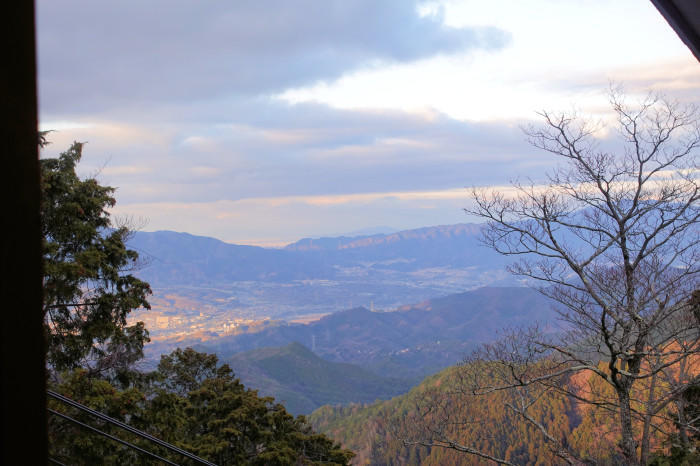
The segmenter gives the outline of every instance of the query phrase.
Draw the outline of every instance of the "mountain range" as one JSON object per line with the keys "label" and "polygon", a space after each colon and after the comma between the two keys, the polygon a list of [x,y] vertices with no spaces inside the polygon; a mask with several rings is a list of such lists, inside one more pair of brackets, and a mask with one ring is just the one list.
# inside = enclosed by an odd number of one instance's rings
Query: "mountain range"
{"label": "mountain range", "polygon": [[481,245],[479,241],[481,225],[457,224],[416,229],[386,234],[329,238],[305,238],[280,249],[230,244],[211,238],[167,231],[137,232],[128,245],[139,252],[144,265],[135,273],[153,286],[155,303],[170,303],[167,308],[159,306],[163,312],[179,311],[176,302],[194,303],[188,309],[200,308],[204,313],[218,314],[217,320],[223,322],[226,317],[259,320],[266,317],[273,319],[292,320],[302,316],[326,314],[360,306],[389,310],[408,304],[486,286],[512,286],[520,283],[504,269],[508,259]]}
{"label": "mountain range", "polygon": [[[456,363],[479,344],[497,338],[498,331],[506,326],[525,326],[535,321],[550,322],[553,316],[552,303],[537,292],[520,286],[482,286],[514,282],[503,268],[507,260],[479,244],[481,225],[461,224],[363,236],[303,239],[280,249],[230,244],[211,238],[173,232],[138,232],[128,245],[140,252],[148,265],[137,273],[152,284],[157,297],[163,301],[163,320],[185,315],[207,331],[206,338],[196,335],[158,340],[145,348],[153,360],[174,345],[190,345],[201,351],[218,354],[219,359],[230,364],[244,384],[282,401],[294,413],[308,413],[324,404],[364,403],[394,397],[420,382],[424,377]],[[217,325],[237,319],[251,319],[260,325],[237,324],[235,333],[216,331]],[[311,314],[324,315],[296,323],[290,317]],[[365,306],[346,306],[355,300]]]}
{"label": "mountain range", "polygon": [[476,290],[434,299],[391,312],[375,312],[361,307],[333,313],[313,322],[305,324],[279,323],[256,332],[214,338],[200,344],[197,349],[217,353],[222,360],[240,352],[267,347],[285,346],[296,342],[306,346],[319,356],[329,361],[356,364],[378,375],[418,381],[427,375],[460,361],[464,354],[479,344],[496,338],[499,330],[506,326],[525,326],[536,321],[551,322],[553,317],[553,303],[535,291],[528,288],[516,287],[485,287]]}
{"label": "mountain range", "polygon": [[217,239],[169,231],[136,232],[128,245],[139,252],[147,265],[138,274],[155,286],[182,284],[188,285],[225,283],[233,281],[276,281],[322,279],[340,279],[381,274],[389,271],[408,272],[437,267],[464,268],[487,270],[502,266],[507,260],[479,244],[480,225],[468,224],[430,227],[368,236],[302,239],[283,248],[276,249],[226,243]]}

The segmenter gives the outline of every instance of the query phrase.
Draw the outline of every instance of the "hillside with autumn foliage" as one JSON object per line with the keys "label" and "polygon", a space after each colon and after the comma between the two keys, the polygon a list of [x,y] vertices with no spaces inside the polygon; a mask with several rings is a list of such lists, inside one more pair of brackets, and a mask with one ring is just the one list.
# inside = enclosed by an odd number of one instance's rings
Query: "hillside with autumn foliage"
{"label": "hillside with autumn foliage", "polygon": [[[500,390],[484,395],[474,396],[466,392],[462,378],[465,367],[456,365],[428,378],[408,393],[390,400],[363,405],[359,404],[335,407],[325,406],[317,410],[309,417],[314,429],[327,435],[357,453],[352,464],[425,465],[492,465],[493,461],[452,448],[419,445],[420,441],[442,436],[453,440],[458,447],[468,447],[518,465],[540,465],[565,464],[563,459],[558,456],[539,428],[508,408],[508,404],[516,402],[519,395],[514,391]],[[565,379],[574,396],[564,397],[553,390],[543,390],[537,400],[527,411],[531,418],[578,458],[601,464],[617,464],[621,457],[617,446],[620,436],[616,413],[605,406],[606,401],[613,401],[614,392],[600,379],[585,371]],[[651,451],[655,452],[657,464],[666,464],[659,457],[670,454],[669,432],[674,432],[673,422],[669,421],[675,413],[671,402],[658,411],[653,427]],[[639,438],[644,427],[643,403],[662,395],[668,387],[670,380],[641,381],[634,392],[635,410],[639,415],[634,423]],[[671,366],[670,374],[699,370],[698,360],[684,362],[685,367]],[[589,404],[576,400],[576,396],[598,399],[599,405]],[[478,368],[488,377],[490,369],[485,365]]]}

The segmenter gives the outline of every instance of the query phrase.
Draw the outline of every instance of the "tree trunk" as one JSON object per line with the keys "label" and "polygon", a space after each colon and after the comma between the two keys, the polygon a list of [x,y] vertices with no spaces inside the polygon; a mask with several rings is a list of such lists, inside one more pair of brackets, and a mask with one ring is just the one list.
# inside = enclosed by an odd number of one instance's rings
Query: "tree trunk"
{"label": "tree trunk", "polygon": [[688,423],[685,414],[685,409],[687,404],[685,400],[681,394],[676,404],[678,411],[678,423],[679,439],[683,449],[685,450],[690,447],[689,443],[690,443],[686,426],[688,425]]}
{"label": "tree trunk", "polygon": [[645,411],[643,430],[641,444],[640,463],[643,465],[647,464],[649,456],[650,444],[650,438],[651,434],[650,429],[651,422],[654,409],[656,381],[657,377],[656,375],[651,377],[649,392],[649,395],[647,401],[647,405]]}
{"label": "tree trunk", "polygon": [[620,404],[619,411],[620,417],[621,435],[620,446],[624,459],[624,464],[630,466],[637,466],[641,463],[637,462],[636,443],[634,438],[632,426],[631,405],[630,401],[629,390],[624,388],[618,388],[617,392]]}

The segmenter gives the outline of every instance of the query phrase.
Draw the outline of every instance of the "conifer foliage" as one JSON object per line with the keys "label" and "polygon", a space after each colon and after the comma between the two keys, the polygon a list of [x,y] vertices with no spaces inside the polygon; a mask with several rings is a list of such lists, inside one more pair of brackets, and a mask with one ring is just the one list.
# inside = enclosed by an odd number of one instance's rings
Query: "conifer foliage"
{"label": "conifer foliage", "polygon": [[143,344],[148,340],[148,334],[142,323],[127,325],[126,317],[132,310],[142,307],[149,308],[147,297],[151,292],[149,285],[135,277],[131,272],[137,264],[138,253],[127,248],[126,243],[130,230],[125,226],[114,226],[108,210],[115,205],[114,188],[100,185],[95,178],[81,179],[76,173],[76,166],[82,155],[83,143],[76,142],[57,158],[41,159],[42,198],[41,213],[44,267],[44,317],[48,346],[47,360],[50,367],[57,370],[84,367],[96,372],[120,372],[142,357]]}
{"label": "conifer foliage", "polygon": [[[259,397],[255,390],[246,389],[235,377],[227,365],[219,365],[217,357],[187,348],[163,357],[156,371],[145,374],[129,388],[119,390],[105,380],[92,377],[83,369],[66,373],[56,390],[72,399],[83,403],[209,461],[222,465],[346,465],[354,455],[325,436],[314,433],[304,416],[294,417],[271,398]],[[97,435],[89,433],[56,417],[51,417],[50,434],[51,454],[56,460],[70,462],[83,461],[87,464],[149,464],[150,459]],[[127,436],[127,441],[179,464],[183,464],[183,458],[137,438]],[[76,411],[70,415],[101,430],[125,438],[123,431],[114,431],[111,426],[82,416]],[[54,406],[64,412],[65,406]]]}

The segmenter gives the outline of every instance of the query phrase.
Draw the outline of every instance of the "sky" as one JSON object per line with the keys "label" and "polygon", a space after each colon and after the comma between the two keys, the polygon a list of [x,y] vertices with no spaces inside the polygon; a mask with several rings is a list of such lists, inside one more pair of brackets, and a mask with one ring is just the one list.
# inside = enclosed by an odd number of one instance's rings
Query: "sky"
{"label": "sky", "polygon": [[86,142],[79,173],[117,188],[113,216],[145,231],[172,230],[213,237],[232,243],[278,246],[303,238],[412,228],[474,221],[462,211],[469,203],[469,186],[504,186],[520,178],[540,179],[559,162],[529,145],[521,128],[541,123],[537,111],[571,111],[607,122],[610,117],[607,93],[611,85],[621,85],[631,100],[654,90],[683,102],[700,102],[700,65],[648,0],[452,0],[434,1],[382,0],[120,1],[37,0],[39,128],[52,131],[42,157],[55,157],[74,141]]}

